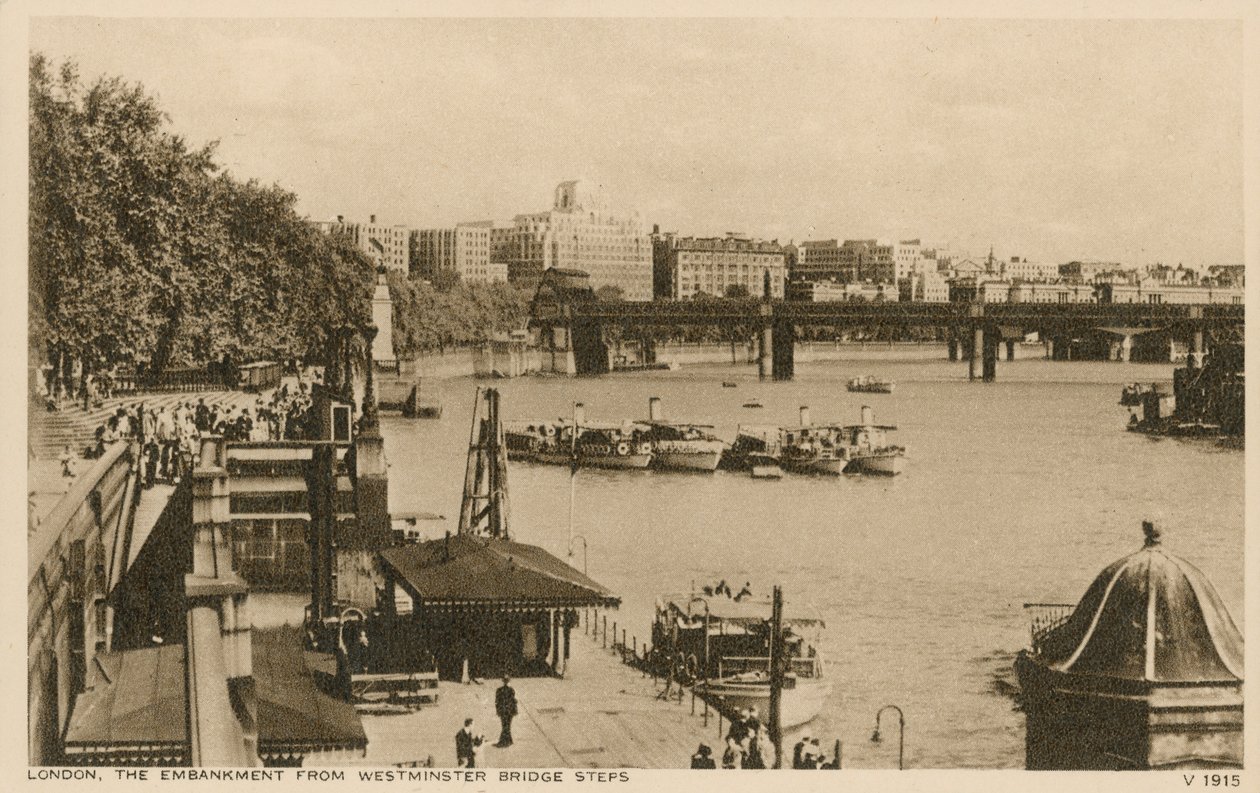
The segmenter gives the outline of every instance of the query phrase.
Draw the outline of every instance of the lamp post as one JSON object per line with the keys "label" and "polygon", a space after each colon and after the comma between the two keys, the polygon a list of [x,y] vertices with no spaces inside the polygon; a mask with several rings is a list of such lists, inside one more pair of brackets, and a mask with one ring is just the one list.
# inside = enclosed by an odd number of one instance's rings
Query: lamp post
{"label": "lamp post", "polygon": [[689,610],[692,602],[699,601],[703,603],[705,607],[704,636],[704,671],[703,678],[706,684],[705,688],[707,693],[707,681],[710,665],[710,638],[709,634],[710,614],[710,608],[707,599],[701,596],[692,595],[688,603]]}
{"label": "lamp post", "polygon": [[876,722],[876,727],[871,739],[873,743],[877,743],[881,742],[880,724],[880,719],[884,711],[891,709],[897,711],[899,722],[899,770],[904,770],[904,733],[905,723],[904,714],[898,706],[894,705],[887,705],[877,711]]}
{"label": "lamp post", "polygon": [[[586,538],[582,535],[573,535],[570,539],[568,550],[568,557],[571,560],[574,555],[574,551],[573,540],[581,540],[583,547],[583,571],[584,575],[588,575],[587,560],[588,562],[588,550]],[[570,560],[570,564],[572,567],[572,562]]]}

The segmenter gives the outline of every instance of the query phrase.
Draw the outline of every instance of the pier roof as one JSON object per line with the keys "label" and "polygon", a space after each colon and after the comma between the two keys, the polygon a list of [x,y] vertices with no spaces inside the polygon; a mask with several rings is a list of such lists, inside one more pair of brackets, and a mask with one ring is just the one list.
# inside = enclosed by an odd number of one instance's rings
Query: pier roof
{"label": "pier roof", "polygon": [[617,606],[621,601],[607,589],[540,547],[506,540],[460,534],[418,544],[388,549],[380,553],[381,560],[413,599],[428,604],[518,605],[539,608],[566,608],[592,606]]}
{"label": "pier roof", "polygon": [[1203,573],[1187,561],[1164,551],[1157,530],[1148,522],[1146,544],[1140,550],[1111,564],[1100,573],[1066,622],[1043,638],[1038,660],[1059,672],[1160,683],[1185,683],[1243,681],[1244,640],[1212,584]]}

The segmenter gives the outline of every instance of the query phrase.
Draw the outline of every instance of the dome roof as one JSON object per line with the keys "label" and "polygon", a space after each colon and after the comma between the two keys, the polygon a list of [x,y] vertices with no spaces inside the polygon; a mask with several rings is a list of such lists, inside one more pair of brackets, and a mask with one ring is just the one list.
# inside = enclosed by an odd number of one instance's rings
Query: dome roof
{"label": "dome roof", "polygon": [[1060,672],[1163,683],[1242,681],[1244,672],[1244,640],[1212,584],[1203,573],[1187,561],[1167,553],[1160,544],[1159,531],[1150,523],[1143,523],[1147,541],[1142,549],[1109,565],[1099,574],[1067,621],[1044,638],[1040,648],[1040,660]]}

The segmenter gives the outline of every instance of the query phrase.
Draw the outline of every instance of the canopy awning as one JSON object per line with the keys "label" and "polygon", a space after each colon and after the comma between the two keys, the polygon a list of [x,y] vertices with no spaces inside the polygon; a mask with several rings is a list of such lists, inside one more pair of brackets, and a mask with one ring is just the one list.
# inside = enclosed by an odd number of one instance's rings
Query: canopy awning
{"label": "canopy awning", "polygon": [[188,763],[189,745],[187,718],[184,645],[176,644],[136,650],[98,654],[89,666],[87,687],[77,698],[64,743],[67,762],[78,762],[141,765],[153,764],[180,765]]}
{"label": "canopy awning", "polygon": [[426,605],[516,606],[527,605],[539,608],[578,608],[592,606],[616,607],[621,601],[607,589],[541,548],[508,540],[456,535],[419,544],[388,549],[379,553],[382,563],[413,600]]}
{"label": "canopy awning", "polygon": [[259,737],[259,753],[262,757],[303,755],[316,752],[365,751],[368,739],[353,704],[335,699],[319,690],[307,661],[299,629],[290,625],[278,628],[252,631],[253,666]]}
{"label": "canopy awning", "polygon": [[[65,748],[68,761],[99,765],[186,765],[189,761],[189,745],[185,645],[171,645],[99,654],[90,667],[88,688],[79,695],[66,735]],[[319,752],[366,751],[367,737],[353,706],[320,692],[306,661],[301,634],[296,627],[269,630],[253,630],[251,640],[260,757],[294,757]]]}

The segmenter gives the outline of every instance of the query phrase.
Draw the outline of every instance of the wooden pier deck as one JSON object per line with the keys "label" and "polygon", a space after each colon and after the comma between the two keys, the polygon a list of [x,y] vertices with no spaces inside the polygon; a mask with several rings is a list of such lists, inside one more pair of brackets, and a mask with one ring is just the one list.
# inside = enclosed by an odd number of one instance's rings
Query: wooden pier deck
{"label": "wooden pier deck", "polygon": [[369,743],[365,758],[338,758],[335,763],[378,766],[423,765],[431,759],[435,767],[455,767],[454,737],[466,717],[474,718],[474,731],[487,739],[478,763],[489,768],[688,768],[691,755],[702,742],[716,748],[720,743],[717,713],[710,708],[707,728],[702,714],[705,705],[697,698],[693,716],[689,691],[680,703],[676,697],[668,701],[656,698],[659,688],[652,678],[621,662],[619,656],[579,630],[572,637],[568,670],[564,678],[513,678],[521,711],[513,723],[514,744],[507,748],[496,748],[500,725],[493,708],[498,679],[468,684],[442,681],[437,704],[408,713],[362,716]]}

